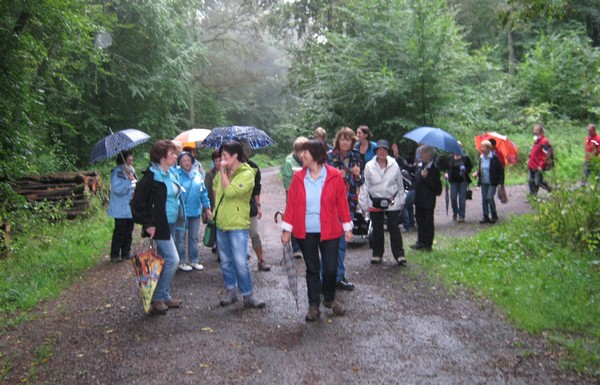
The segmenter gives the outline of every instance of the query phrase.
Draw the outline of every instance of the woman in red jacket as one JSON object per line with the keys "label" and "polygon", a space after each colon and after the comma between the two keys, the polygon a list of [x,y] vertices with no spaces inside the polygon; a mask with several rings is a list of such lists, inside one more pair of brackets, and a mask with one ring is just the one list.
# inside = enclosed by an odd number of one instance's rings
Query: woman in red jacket
{"label": "woman in red jacket", "polygon": [[[316,140],[310,140],[302,145],[301,157],[304,168],[294,174],[288,193],[288,200],[282,224],[283,232],[281,238],[283,244],[289,243],[292,233],[298,241],[306,264],[306,276],[309,306],[305,321],[316,321],[320,315],[321,292],[323,295],[323,305],[331,309],[335,315],[343,315],[345,311],[343,305],[335,300],[338,245],[343,235],[348,242],[352,237],[353,226],[346,197],[346,187],[339,171],[325,163],[327,155],[323,146]],[[323,270],[321,279],[321,265]],[[320,250],[322,262],[319,257]]]}

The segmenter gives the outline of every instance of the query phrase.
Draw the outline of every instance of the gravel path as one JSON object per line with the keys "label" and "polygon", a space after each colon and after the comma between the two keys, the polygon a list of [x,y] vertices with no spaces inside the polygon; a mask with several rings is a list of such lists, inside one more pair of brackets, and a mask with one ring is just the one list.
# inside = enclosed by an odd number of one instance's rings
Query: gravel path
{"label": "gravel path", "polygon": [[[82,274],[82,280],[68,288],[58,299],[44,303],[34,312],[34,319],[8,331],[0,336],[1,383],[72,384],[428,384],[592,384],[594,380],[556,371],[556,355],[544,339],[514,330],[490,302],[461,291],[449,294],[410,263],[419,256],[406,247],[409,266],[401,269],[388,258],[383,265],[370,265],[370,251],[364,242],[351,245],[347,258],[348,274],[357,286],[354,292],[342,292],[337,296],[347,307],[346,317],[334,317],[326,310],[318,322],[307,323],[303,320],[307,309],[303,260],[295,260],[299,276],[300,310],[296,309],[280,259],[279,227],[272,220],[275,211],[283,209],[284,194],[276,167],[263,170],[263,218],[260,222],[266,255],[273,268],[271,272],[258,272],[256,257],[251,260],[256,295],[267,302],[266,310],[243,310],[240,306],[220,307],[218,301],[223,292],[221,274],[215,255],[202,246],[201,251],[205,272],[177,273],[172,291],[186,302],[182,308],[171,310],[167,316],[145,316],[142,309],[132,267],[129,263],[111,264],[106,255],[96,268]],[[481,210],[479,195],[476,190],[469,204],[466,224],[455,224],[446,213],[442,194],[436,213],[436,233],[460,237],[474,233],[483,227],[478,222]],[[524,187],[508,188],[510,203],[498,207],[501,220],[530,210],[524,199]],[[414,242],[415,233],[404,234],[406,246]]]}

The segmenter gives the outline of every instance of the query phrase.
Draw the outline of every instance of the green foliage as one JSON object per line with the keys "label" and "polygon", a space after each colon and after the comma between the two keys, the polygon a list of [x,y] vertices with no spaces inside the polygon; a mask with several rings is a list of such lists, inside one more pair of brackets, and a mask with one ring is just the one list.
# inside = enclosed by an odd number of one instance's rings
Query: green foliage
{"label": "green foliage", "polygon": [[[12,256],[0,260],[0,273],[4,279],[0,282],[0,313],[10,313],[14,315],[32,308],[42,300],[55,296],[66,286],[78,278],[80,271],[95,265],[99,257],[106,252],[112,232],[112,223],[99,205],[91,210],[90,217],[81,220],[54,222],[41,221],[34,225],[34,220],[28,219],[27,234],[22,234],[14,239]],[[8,322],[2,317],[0,323]]]}
{"label": "green foliage", "polygon": [[574,187],[570,184],[555,187],[551,195],[541,197],[533,201],[538,214],[535,218],[540,222],[541,226],[553,239],[578,251],[595,251],[600,250],[600,219],[597,214],[600,209],[600,178],[594,176],[588,183]]}
{"label": "green foliage", "polygon": [[442,252],[420,254],[415,258],[429,271],[441,277],[450,286],[458,284],[473,289],[475,293],[491,299],[502,308],[518,327],[534,332],[547,331],[555,335],[586,344],[590,341],[585,364],[581,364],[583,358],[574,350],[566,359],[570,366],[588,373],[597,373],[600,369],[600,326],[597,321],[600,316],[600,279],[597,253],[577,252],[559,242],[553,242],[547,234],[545,225],[533,216],[513,217],[509,223],[497,225],[468,239],[448,239]]}
{"label": "green foliage", "polygon": [[595,88],[599,80],[600,62],[600,51],[591,47],[590,41],[580,29],[567,29],[548,35],[542,35],[534,48],[527,54],[524,62],[519,68],[517,80],[526,104],[541,105],[545,103],[551,107],[551,111],[558,116],[568,116],[574,119],[585,119],[590,117],[591,108],[596,106],[600,96]]}

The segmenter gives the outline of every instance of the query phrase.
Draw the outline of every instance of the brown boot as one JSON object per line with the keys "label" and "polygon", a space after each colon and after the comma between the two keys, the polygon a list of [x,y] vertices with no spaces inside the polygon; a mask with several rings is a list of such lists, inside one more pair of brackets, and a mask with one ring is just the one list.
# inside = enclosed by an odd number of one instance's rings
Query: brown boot
{"label": "brown boot", "polygon": [[167,314],[167,312],[169,308],[165,303],[164,301],[153,301],[152,304],[152,313],[162,315]]}
{"label": "brown boot", "polygon": [[182,304],[182,300],[172,298],[167,301],[164,302],[167,307],[170,308],[179,308]]}
{"label": "brown boot", "polygon": [[313,322],[317,320],[320,316],[320,311],[318,306],[310,306],[305,318],[305,320],[309,322]]}
{"label": "brown boot", "polygon": [[271,267],[265,263],[267,262],[263,260],[264,261],[259,261],[258,266],[258,270],[260,271],[267,272],[271,270]]}
{"label": "brown boot", "polygon": [[335,300],[331,301],[327,301],[322,303],[326,308],[330,308],[336,316],[340,316],[345,314],[345,310],[343,305]]}

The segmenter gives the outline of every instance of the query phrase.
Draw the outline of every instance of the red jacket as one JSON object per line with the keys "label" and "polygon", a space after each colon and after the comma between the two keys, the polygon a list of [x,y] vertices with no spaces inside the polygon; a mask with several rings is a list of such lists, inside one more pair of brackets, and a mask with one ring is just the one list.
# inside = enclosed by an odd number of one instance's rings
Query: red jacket
{"label": "red jacket", "polygon": [[[320,210],[321,240],[327,240],[339,238],[343,235],[344,231],[348,231],[352,230],[353,226],[346,195],[346,188],[342,177],[338,170],[324,163],[327,171],[326,179],[322,188]],[[307,168],[303,167],[300,171],[296,172],[293,176],[288,193],[288,200],[283,218],[282,229],[287,231],[291,231],[294,236],[299,239],[306,239],[306,226],[305,222],[306,214],[306,193],[304,182],[307,172]]]}
{"label": "red jacket", "polygon": [[535,170],[539,168],[543,169],[545,164],[547,153],[547,149],[549,142],[547,138],[543,135],[534,142],[529,158],[528,163],[528,170]]}
{"label": "red jacket", "polygon": [[598,152],[597,152],[600,147],[600,135],[596,134],[594,137],[590,137],[589,134],[586,138],[585,145],[585,160],[589,161],[591,157],[598,156],[599,156]]}

